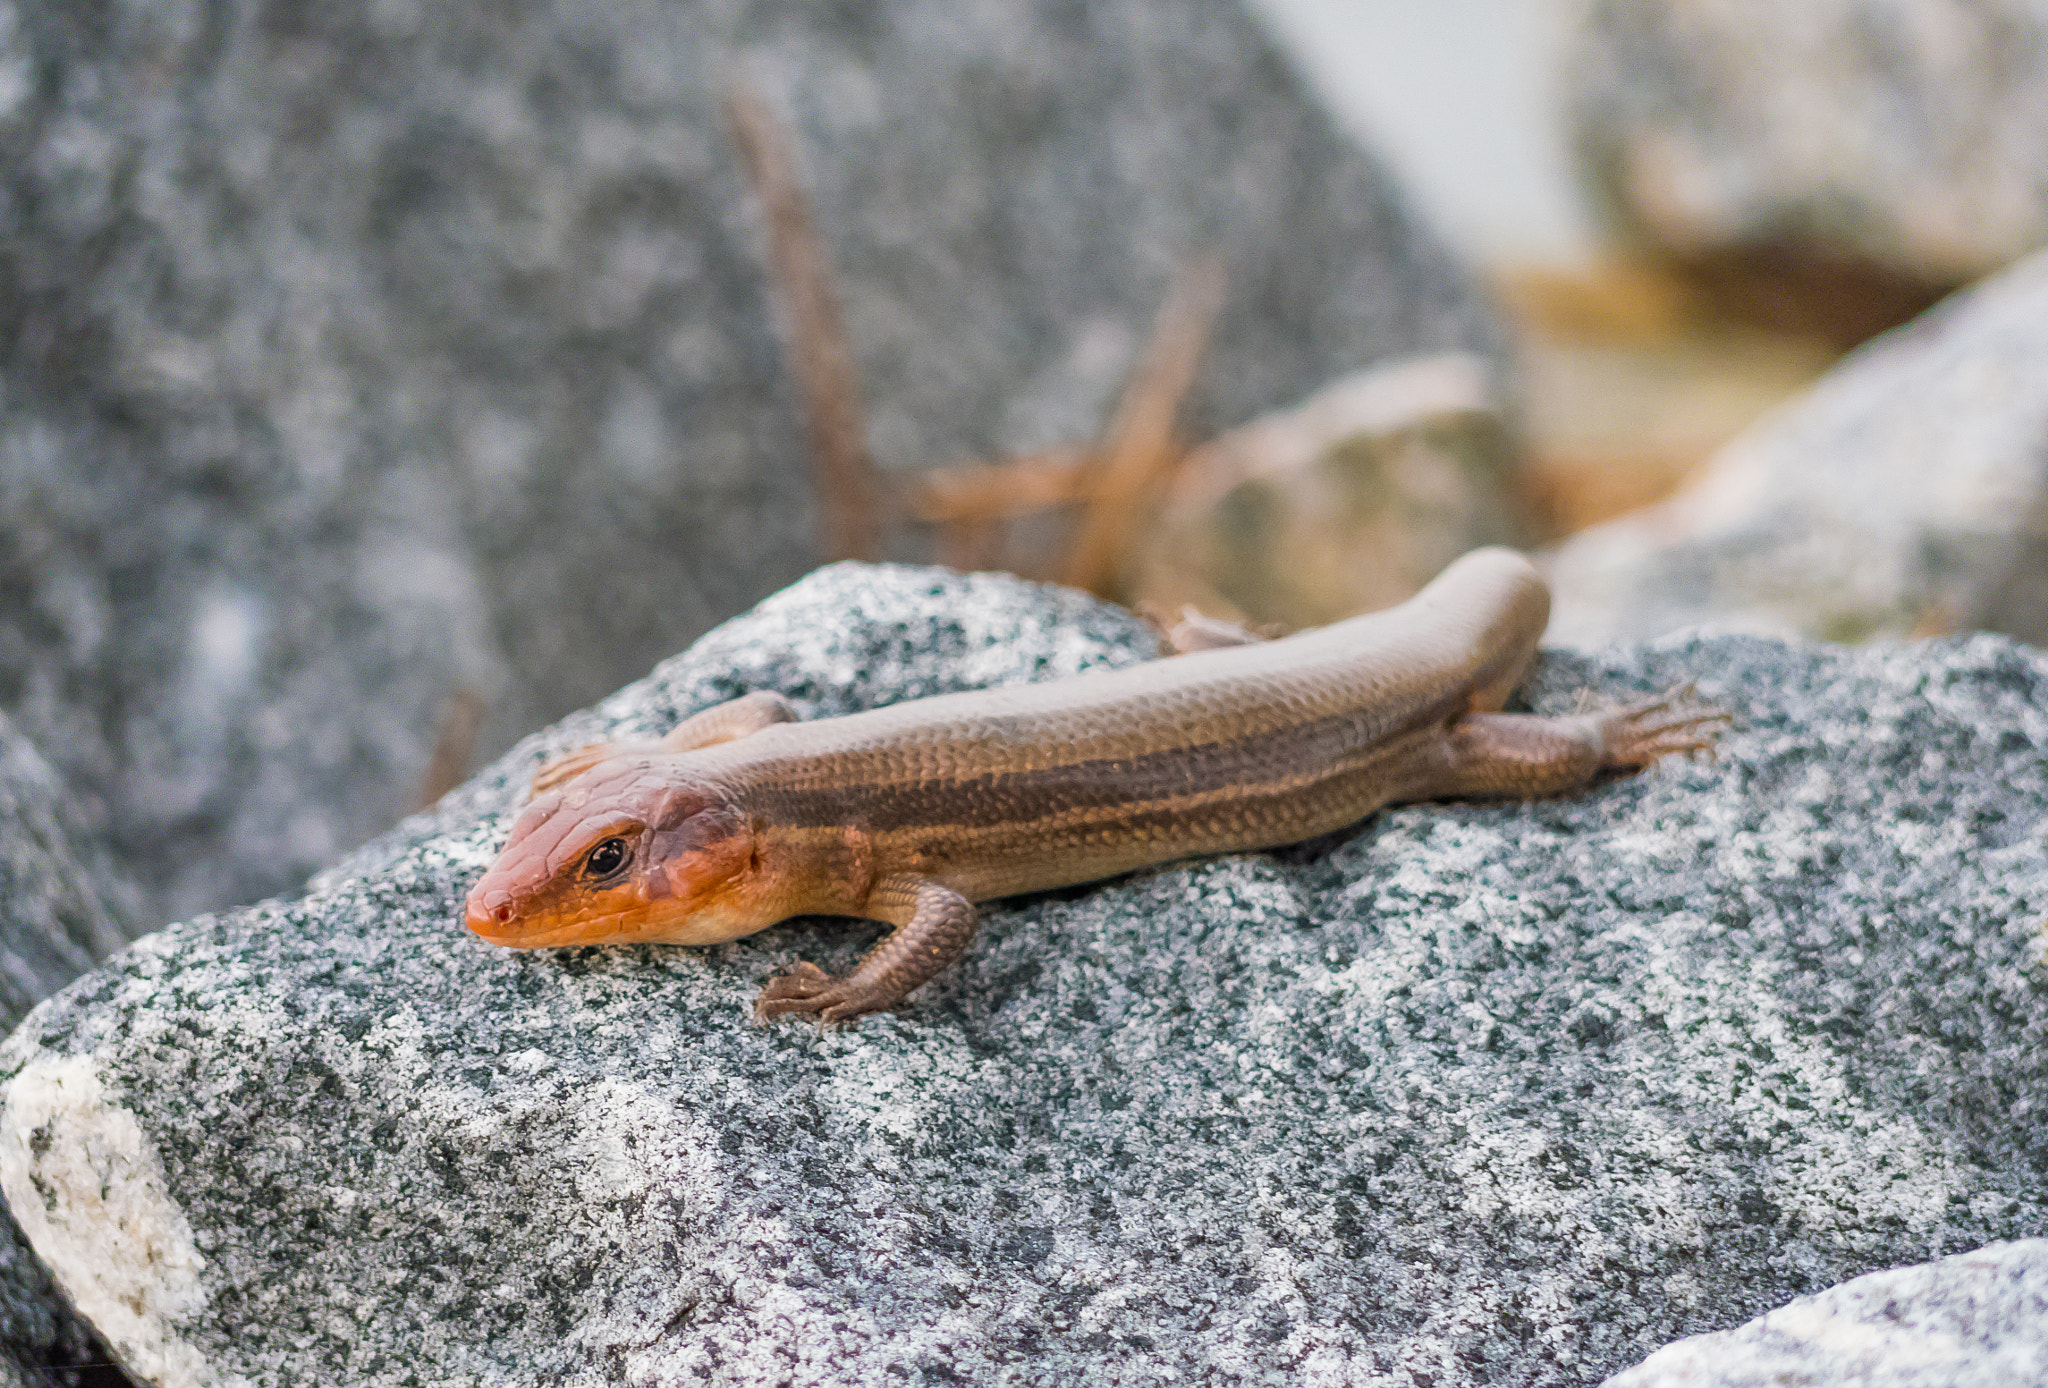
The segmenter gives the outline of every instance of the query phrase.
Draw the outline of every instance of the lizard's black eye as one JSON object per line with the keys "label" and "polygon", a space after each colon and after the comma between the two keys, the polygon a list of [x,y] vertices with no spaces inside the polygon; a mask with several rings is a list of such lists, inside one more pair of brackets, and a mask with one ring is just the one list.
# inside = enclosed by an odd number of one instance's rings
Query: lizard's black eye
{"label": "lizard's black eye", "polygon": [[584,872],[587,877],[596,878],[606,877],[617,871],[626,863],[628,856],[627,844],[623,838],[613,836],[600,841],[589,853],[584,863]]}

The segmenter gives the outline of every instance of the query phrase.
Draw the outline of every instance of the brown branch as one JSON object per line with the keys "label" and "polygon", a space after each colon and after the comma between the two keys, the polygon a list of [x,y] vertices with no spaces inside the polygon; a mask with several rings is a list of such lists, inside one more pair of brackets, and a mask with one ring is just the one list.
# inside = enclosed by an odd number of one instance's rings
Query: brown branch
{"label": "brown branch", "polygon": [[1031,514],[1081,499],[1091,478],[1090,451],[1080,448],[1055,448],[996,463],[969,463],[933,470],[924,474],[911,495],[912,513],[918,520],[936,524],[1001,520]]}
{"label": "brown branch", "polygon": [[1219,263],[1205,257],[1182,271],[1159,314],[1150,344],[1131,376],[1101,448],[1091,497],[1065,559],[1063,582],[1106,595],[1113,589],[1143,506],[1160,490],[1176,459],[1175,424],[1181,403],[1194,382],[1224,292],[1224,278]]}
{"label": "brown branch", "polygon": [[936,527],[938,562],[964,572],[998,567],[1010,521],[1071,504],[1080,498],[1092,475],[1088,450],[1070,447],[1051,449],[994,463],[970,463],[926,472],[908,496],[913,517]]}
{"label": "brown branch", "polygon": [[467,778],[474,741],[484,710],[484,701],[479,694],[469,688],[459,688],[450,695],[444,705],[430,765],[422,780],[414,809],[426,809]]}
{"label": "brown branch", "polygon": [[724,103],[738,146],[765,214],[771,275],[788,322],[791,363],[801,388],[812,447],[822,526],[821,549],[831,559],[870,559],[877,556],[882,485],[868,452],[856,370],[833,289],[831,271],[808,207],[784,130],[765,100],[737,78],[729,84]]}
{"label": "brown branch", "polygon": [[1004,540],[1004,527],[998,520],[963,518],[942,522],[937,531],[936,559],[939,564],[963,573],[981,571],[999,567],[997,559]]}

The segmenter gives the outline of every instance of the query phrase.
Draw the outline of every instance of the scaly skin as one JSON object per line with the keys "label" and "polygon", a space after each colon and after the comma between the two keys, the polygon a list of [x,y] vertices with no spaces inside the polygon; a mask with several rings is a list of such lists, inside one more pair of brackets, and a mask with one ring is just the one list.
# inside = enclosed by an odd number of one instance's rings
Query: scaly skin
{"label": "scaly skin", "polygon": [[1494,548],[1466,555],[1403,606],[1270,642],[1232,646],[1058,682],[928,698],[839,718],[799,724],[780,696],[761,692],[698,714],[660,742],[587,747],[544,769],[503,853],[469,896],[466,923],[483,938],[512,948],[649,941],[705,944],[743,936],[794,914],[843,914],[884,920],[897,928],[843,980],[806,963],[768,983],[756,1007],[763,1018],[801,1011],[833,1024],[895,1005],[964,951],[975,927],[972,902],[1086,882],[1173,859],[1294,843],[1353,824],[1387,803],[1444,798],[1532,798],[1573,792],[1672,754],[1706,750],[1725,715],[1676,697],[1561,719],[1498,713],[1532,657],[1548,615],[1548,591],[1522,556]]}

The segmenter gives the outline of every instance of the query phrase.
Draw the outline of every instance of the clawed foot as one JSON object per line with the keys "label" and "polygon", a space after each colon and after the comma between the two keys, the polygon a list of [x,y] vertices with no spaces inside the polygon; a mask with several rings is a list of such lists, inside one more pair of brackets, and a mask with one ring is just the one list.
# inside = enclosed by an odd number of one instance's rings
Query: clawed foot
{"label": "clawed foot", "polygon": [[1601,729],[1610,766],[1642,768],[1664,756],[1676,754],[1690,757],[1703,753],[1711,760],[1719,733],[1733,720],[1728,712],[1696,701],[1694,685],[1685,684],[1662,695],[1606,713],[1602,719]]}
{"label": "clawed foot", "polygon": [[770,980],[758,996],[754,1009],[755,1021],[764,1023],[786,1014],[808,1014],[816,1017],[821,1027],[849,1025],[859,1016],[893,1007],[900,999],[883,995],[878,989],[857,986],[849,980],[836,978],[809,961],[799,961],[791,970]]}

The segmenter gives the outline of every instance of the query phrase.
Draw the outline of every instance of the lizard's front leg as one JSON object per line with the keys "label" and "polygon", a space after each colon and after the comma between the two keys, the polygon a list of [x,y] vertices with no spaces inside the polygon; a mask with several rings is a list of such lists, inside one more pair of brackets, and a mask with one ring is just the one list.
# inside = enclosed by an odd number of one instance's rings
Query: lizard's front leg
{"label": "lizard's front leg", "polygon": [[843,1024],[867,1013],[892,1008],[964,953],[977,924],[976,907],[958,892],[929,879],[904,876],[883,879],[869,899],[869,906],[881,919],[901,921],[845,978],[835,978],[808,961],[801,961],[789,972],[770,980],[756,1000],[755,1015],[760,1022],[793,1012],[816,1015],[821,1024]]}
{"label": "lizard's front leg", "polygon": [[680,722],[674,730],[658,740],[596,743],[577,748],[544,764],[535,774],[530,791],[536,795],[566,782],[615,756],[637,754],[662,754],[686,751],[731,741],[777,723],[798,721],[798,712],[786,697],[772,691],[756,691],[705,709]]}

